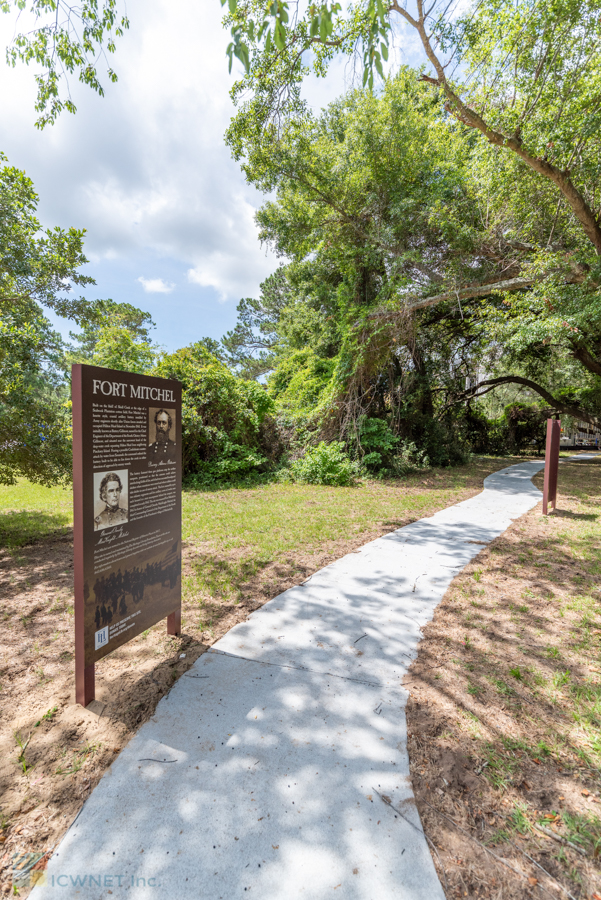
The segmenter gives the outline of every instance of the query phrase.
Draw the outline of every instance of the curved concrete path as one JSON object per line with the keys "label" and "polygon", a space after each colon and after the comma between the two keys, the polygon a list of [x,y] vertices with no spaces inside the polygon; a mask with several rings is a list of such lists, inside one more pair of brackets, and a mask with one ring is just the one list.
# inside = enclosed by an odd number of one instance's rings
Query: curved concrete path
{"label": "curved concrete path", "polygon": [[164,900],[234,900],[245,896],[263,900],[445,900],[413,800],[406,743],[404,676],[417,651],[421,627],[428,622],[452,579],[481,549],[542,497],[530,480],[544,463],[525,462],[487,477],[481,494],[387,535],[342,558],[263,606],[214,645],[159,703],[154,718],[141,728],[99,783],[48,864],[46,885],[34,887],[33,900],[62,896],[70,898],[157,898]]}

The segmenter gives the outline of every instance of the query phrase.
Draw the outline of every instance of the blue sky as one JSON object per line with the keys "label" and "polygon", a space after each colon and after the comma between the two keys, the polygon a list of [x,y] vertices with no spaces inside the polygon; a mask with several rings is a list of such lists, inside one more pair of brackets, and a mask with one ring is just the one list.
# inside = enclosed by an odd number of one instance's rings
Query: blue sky
{"label": "blue sky", "polygon": [[[275,269],[279,261],[258,242],[253,216],[263,197],[247,184],[222,139],[234,109],[228,95],[235,76],[228,73],[225,51],[229,36],[221,26],[222,8],[217,0],[128,0],[127,11],[131,24],[111,61],[120,79],[115,85],[104,82],[106,97],[100,98],[76,82],[70,84],[78,114],[64,113],[57,123],[41,132],[36,129],[34,68],[10,68],[0,61],[0,93],[1,101],[0,147],[12,163],[28,172],[40,197],[39,213],[43,226],[86,227],[87,272],[98,282],[86,295],[130,302],[150,312],[157,324],[156,341],[170,351],[205,336],[218,338],[235,324],[237,303],[242,296],[257,296],[260,282]],[[325,81],[310,80],[306,87],[306,99],[316,108],[326,104],[344,90],[350,67],[339,61]],[[0,45],[7,46],[15,31],[15,15],[0,15]],[[74,325],[55,319],[65,336]]]}

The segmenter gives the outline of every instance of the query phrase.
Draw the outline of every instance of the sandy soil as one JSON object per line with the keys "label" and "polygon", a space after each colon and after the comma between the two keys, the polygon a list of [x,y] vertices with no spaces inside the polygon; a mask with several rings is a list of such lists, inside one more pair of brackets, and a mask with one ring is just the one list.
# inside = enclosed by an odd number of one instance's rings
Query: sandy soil
{"label": "sandy soil", "polygon": [[[424,633],[417,660],[405,680],[411,695],[407,711],[411,773],[418,807],[447,898],[496,898],[564,897],[601,899],[601,739],[601,590],[601,529],[596,525],[601,495],[601,459],[595,463],[567,462],[560,467],[558,514],[544,519],[540,505],[517,521],[456,577]],[[534,481],[542,488],[542,473]]]}

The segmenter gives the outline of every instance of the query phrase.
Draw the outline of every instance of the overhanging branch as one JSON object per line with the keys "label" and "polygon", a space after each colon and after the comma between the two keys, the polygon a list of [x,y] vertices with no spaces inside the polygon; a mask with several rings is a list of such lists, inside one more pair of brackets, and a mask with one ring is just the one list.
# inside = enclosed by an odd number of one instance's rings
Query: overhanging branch
{"label": "overhanging branch", "polygon": [[586,422],[598,428],[601,424],[601,420],[597,417],[574,405],[563,401],[555,397],[546,389],[529,379],[515,375],[509,375],[491,379],[486,379],[464,392],[457,398],[457,402],[482,396],[499,386],[505,384],[517,384],[529,388],[538,394],[556,411]]}
{"label": "overhanging branch", "polygon": [[439,87],[446,97],[448,110],[462,123],[479,131],[489,143],[514,153],[531,169],[556,185],[582,226],[584,232],[598,254],[601,255],[601,226],[594,212],[571,179],[569,171],[561,169],[524,148],[520,136],[503,134],[494,128],[471,107],[466,104],[455,91],[447,79],[445,68],[432,47],[431,36],[426,29],[426,18],[423,7],[423,0],[416,0],[417,10],[417,18],[413,18],[404,8],[399,0],[392,0],[388,11],[395,11],[411,25],[418,33],[427,57],[437,76],[422,75],[422,80]]}
{"label": "overhanging branch", "polygon": [[429,307],[445,301],[474,299],[480,297],[485,297],[495,292],[520,290],[531,287],[539,279],[519,277],[492,283],[468,286],[455,290],[449,291],[423,299],[418,299],[407,307],[411,311]]}
{"label": "overhanging branch", "polygon": [[[507,292],[527,289],[538,283],[542,282],[550,273],[546,273],[537,277],[520,277],[484,284],[469,285],[425,298],[420,298],[418,294],[404,297],[405,304],[402,312],[409,312],[433,306],[446,301],[459,301],[487,297],[497,292]],[[584,274],[576,273],[564,276],[565,283],[581,283],[586,279]],[[383,318],[395,316],[388,308],[371,314],[370,318]]]}

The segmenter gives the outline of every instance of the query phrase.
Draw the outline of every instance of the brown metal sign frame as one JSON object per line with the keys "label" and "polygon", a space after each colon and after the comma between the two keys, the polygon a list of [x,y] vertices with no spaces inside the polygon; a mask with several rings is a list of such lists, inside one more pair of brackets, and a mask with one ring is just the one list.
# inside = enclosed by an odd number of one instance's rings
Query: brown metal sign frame
{"label": "brown metal sign frame", "polygon": [[549,505],[554,512],[556,508],[558,476],[558,469],[560,445],[561,427],[561,423],[559,419],[547,419],[547,428],[543,495],[543,506],[542,511],[543,515],[549,515]]}
{"label": "brown metal sign frame", "polygon": [[[181,383],[174,381],[84,365],[73,365],[72,372],[75,631],[76,702],[86,706],[95,699],[95,662],[165,617],[168,635],[181,633]],[[120,568],[127,562],[137,564],[124,575],[138,581],[125,586],[132,592],[129,607],[135,610],[129,616],[124,588],[119,607],[113,591],[112,603],[101,604],[107,622],[118,621],[105,626],[107,646],[96,648],[100,611],[99,586],[118,578],[125,581]],[[116,468],[128,478],[128,508],[108,506],[96,518],[98,483],[103,501],[112,483],[120,497],[123,487]],[[155,513],[148,499],[154,485],[160,485],[162,505]],[[155,579],[143,601],[149,570]],[[137,485],[138,499],[132,503],[132,488]],[[109,429],[115,447],[112,465]],[[157,440],[151,442],[153,421]],[[125,422],[124,433],[119,435],[119,424]]]}

